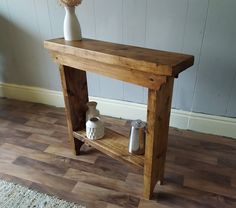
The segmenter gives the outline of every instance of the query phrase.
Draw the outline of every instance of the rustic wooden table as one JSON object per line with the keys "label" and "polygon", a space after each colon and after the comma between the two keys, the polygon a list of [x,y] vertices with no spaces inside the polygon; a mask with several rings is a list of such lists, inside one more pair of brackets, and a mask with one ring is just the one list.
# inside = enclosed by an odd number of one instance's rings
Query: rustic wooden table
{"label": "rustic wooden table", "polygon": [[[162,185],[164,177],[164,170],[168,139],[169,120],[170,116],[172,95],[174,79],[181,72],[193,65],[194,60],[193,56],[175,53],[148,49],[88,39],[84,39],[81,41],[68,42],[63,39],[56,39],[45,41],[44,45],[50,52],[53,58],[60,66],[61,81],[63,88],[69,134],[75,153],[79,155],[81,146],[85,143],[90,145],[104,153],[112,157],[140,167],[144,168],[144,198],[150,199],[152,195],[154,187],[159,180]],[[128,153],[128,138],[125,137],[111,130],[107,130],[104,138],[96,141],[91,141],[86,138],[85,129],[88,95],[86,71],[92,72],[120,80],[143,86],[148,88],[147,128],[145,151],[145,156],[132,155]]]}

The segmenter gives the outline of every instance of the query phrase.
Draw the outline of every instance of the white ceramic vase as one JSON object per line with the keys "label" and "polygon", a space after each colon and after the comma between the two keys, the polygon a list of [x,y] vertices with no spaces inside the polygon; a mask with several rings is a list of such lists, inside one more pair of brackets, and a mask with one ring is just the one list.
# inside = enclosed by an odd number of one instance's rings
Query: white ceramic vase
{"label": "white ceramic vase", "polygon": [[86,120],[87,122],[90,118],[95,117],[99,117],[100,119],[100,114],[99,110],[96,109],[97,103],[98,102],[92,101],[91,101],[87,103],[88,109],[86,113]]}
{"label": "white ceramic vase", "polygon": [[102,121],[97,117],[92,117],[94,118],[90,118],[86,123],[86,135],[88,139],[93,140],[102,139],[100,138],[104,137],[104,125]]}
{"label": "white ceramic vase", "polygon": [[64,38],[67,42],[68,41],[82,40],[82,37],[80,24],[77,18],[75,11],[75,7],[71,7],[65,6],[65,10],[66,12],[64,22]]}

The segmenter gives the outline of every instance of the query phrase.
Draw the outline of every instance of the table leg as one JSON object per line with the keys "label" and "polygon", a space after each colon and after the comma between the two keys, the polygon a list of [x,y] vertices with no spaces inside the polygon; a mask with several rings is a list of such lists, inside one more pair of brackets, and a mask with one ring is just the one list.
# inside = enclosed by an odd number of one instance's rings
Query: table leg
{"label": "table leg", "polygon": [[161,86],[160,90],[153,90],[149,89],[148,98],[148,103],[147,126],[146,144],[145,151],[144,174],[144,198],[149,199],[152,197],[152,194],[156,184],[159,180],[161,184],[163,184],[164,176],[164,170],[168,140],[169,120],[171,108],[171,104],[173,87],[174,78],[168,78],[166,83]]}
{"label": "table leg", "polygon": [[86,118],[87,105],[86,105],[88,101],[88,94],[87,83],[86,72],[71,67],[60,65],[60,70],[61,80],[63,91],[65,104],[66,108],[66,112],[67,122],[69,134],[69,138],[74,150],[75,154],[79,155],[81,147],[84,143],[78,140],[73,137],[73,131],[76,131],[81,130],[85,128]]}

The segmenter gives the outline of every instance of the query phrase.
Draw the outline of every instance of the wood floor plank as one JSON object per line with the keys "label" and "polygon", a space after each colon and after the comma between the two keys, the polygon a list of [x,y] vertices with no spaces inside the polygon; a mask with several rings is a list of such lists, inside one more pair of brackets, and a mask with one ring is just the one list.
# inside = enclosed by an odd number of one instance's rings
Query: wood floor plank
{"label": "wood floor plank", "polygon": [[174,136],[169,136],[169,146],[173,148],[179,149],[183,149],[190,152],[196,152],[209,156],[216,156],[214,157],[222,156],[230,158],[235,152],[235,148],[231,147],[227,145],[215,144],[214,143],[210,145],[206,142],[195,140],[191,140],[185,139],[182,137],[177,136],[173,137]]}
{"label": "wood floor plank", "polygon": [[194,172],[199,170],[206,171],[207,171],[214,174],[215,173],[231,177],[232,175],[236,175],[236,169],[234,168],[224,167],[217,165],[212,165],[208,163],[205,163],[205,161],[196,161],[190,158],[184,158],[179,159],[176,159],[175,163],[173,164],[167,164],[168,166],[170,165],[175,166],[176,169],[180,169],[179,171],[181,172],[181,168],[183,171],[186,170],[185,172],[189,172],[190,173],[194,171]]}
{"label": "wood floor plank", "polygon": [[44,143],[40,143],[35,141],[31,141],[27,139],[15,136],[16,137],[10,137],[2,138],[0,142],[0,144],[2,144],[6,143],[20,146],[33,149],[41,151],[44,151],[49,145]]}
{"label": "wood floor plank", "polygon": [[113,190],[120,192],[123,192],[131,195],[136,196],[142,197],[143,187],[139,188],[137,186],[130,183],[128,183],[125,181],[109,178],[102,176],[95,174],[97,173],[91,173],[82,171],[75,169],[71,168],[66,172],[65,177],[71,179],[86,183],[94,186],[103,188]]}
{"label": "wood floor plank", "polygon": [[4,109],[5,110],[1,110],[0,113],[0,118],[5,120],[8,121],[12,122],[13,123],[23,124],[27,122],[29,120],[21,116],[19,116],[12,114],[12,115],[8,113],[8,110]]}
{"label": "wood floor plank", "polygon": [[219,156],[218,159],[218,165],[222,166],[220,167],[225,167],[230,168],[236,170],[236,160],[235,156],[233,159],[232,157],[230,158],[222,156]]}
{"label": "wood floor plank", "polygon": [[45,135],[35,134],[31,134],[27,139],[27,140],[40,143],[51,145],[52,144],[60,145],[67,148],[71,148],[71,146],[68,142],[67,144],[66,138],[63,139],[56,137],[49,136]]}
{"label": "wood floor plank", "polygon": [[113,159],[104,155],[101,155],[97,157],[95,164],[99,165],[101,167],[106,168],[113,167],[113,170],[116,171],[120,171],[131,172],[136,173],[143,174],[143,169],[135,166],[130,166],[120,161],[116,160]]}
{"label": "wood floor plank", "polygon": [[7,128],[21,131],[28,133],[36,133],[44,135],[49,135],[53,133],[54,131],[55,130],[47,129],[41,129],[36,127],[32,127],[20,124],[13,123],[9,123],[11,124],[8,124]]}
{"label": "wood floor plank", "polygon": [[53,144],[54,145],[50,145],[44,152],[52,154],[69,158],[77,160],[80,159],[78,160],[84,161],[90,163],[96,163],[94,162],[98,159],[96,158],[102,153],[100,153],[96,151],[96,153],[91,155],[92,154],[87,153],[81,154],[80,157],[75,156],[71,150],[71,147],[69,148],[59,145]]}
{"label": "wood floor plank", "polygon": [[42,173],[34,169],[25,168],[23,167],[12,164],[8,164],[2,163],[0,161],[0,173],[1,173],[16,177],[19,177],[23,179],[28,180],[32,182],[38,183],[59,189],[60,190],[66,191],[70,192],[74,187],[76,183],[77,182],[69,179],[68,179],[44,173]]}
{"label": "wood floor plank", "polygon": [[65,141],[65,139],[67,143],[68,141],[68,132],[63,132],[55,131],[49,136],[55,137],[61,140]]}
{"label": "wood floor plank", "polygon": [[136,197],[131,196],[124,193],[117,192],[113,190],[113,191],[103,188],[95,186],[82,182],[78,182],[72,192],[75,193],[76,193],[82,198],[90,198],[90,200],[105,201],[109,203],[118,205],[122,207],[131,208],[135,208],[138,206],[139,202],[140,199]]}
{"label": "wood floor plank", "polygon": [[215,207],[213,208],[223,207],[228,208],[235,207],[236,203],[236,200],[228,197],[209,192],[203,190],[199,190],[187,187],[182,186],[182,187],[169,184],[165,185],[167,186],[161,186],[159,191],[167,192],[181,197],[185,196],[184,197],[189,200],[195,201],[199,204],[202,204],[198,207]]}
{"label": "wood floor plank", "polygon": [[10,122],[10,121],[0,118],[0,128],[2,128],[8,126],[8,125]]}
{"label": "wood floor plank", "polygon": [[42,122],[38,121],[36,121],[30,120],[32,121],[28,121],[24,124],[27,126],[41,129],[45,129],[45,130],[49,129],[55,131],[63,132],[66,133],[67,131],[67,127],[65,126],[49,123]]}
{"label": "wood floor plank", "polygon": [[123,207],[113,204],[107,203],[107,207],[105,208],[121,208]]}
{"label": "wood floor plank", "polygon": [[32,183],[31,181],[24,179],[23,179],[19,177],[12,176],[7,174],[0,173],[0,179],[8,182],[20,185],[26,187],[30,187]]}
{"label": "wood floor plank", "polygon": [[12,163],[18,156],[17,154],[13,154],[15,153],[11,151],[12,152],[7,151],[3,149],[2,150],[0,145],[0,162],[3,163]]}
{"label": "wood floor plank", "polygon": [[[172,205],[173,206],[169,206],[158,203],[155,201],[150,200],[148,201],[143,199],[141,200],[140,201],[138,208],[171,208],[174,206]],[[176,206],[179,206],[177,205],[173,205]]]}
{"label": "wood floor plank", "polygon": [[58,119],[45,116],[41,117],[37,117],[36,120],[37,121],[44,123],[53,124],[55,124],[58,120]]}
{"label": "wood floor plank", "polygon": [[61,176],[65,176],[63,175],[67,172],[67,168],[63,167],[59,166],[61,167],[44,162],[36,160],[22,156],[18,157],[17,157],[12,163],[19,166],[27,168],[36,170],[43,173],[47,173],[52,175]]}
{"label": "wood floor plank", "polygon": [[168,147],[167,158],[169,155],[173,157],[177,157],[181,156],[187,158],[191,158],[195,160],[196,161],[205,161],[203,162],[211,164],[216,165],[218,162],[218,157],[210,155],[208,155],[196,152],[188,151],[187,151],[183,149],[178,149],[170,147]]}
{"label": "wood floor plank", "polygon": [[8,153],[9,155],[12,151],[13,148],[14,150],[14,154],[17,154],[18,156],[22,156],[22,155],[27,157],[38,161],[45,162],[52,165],[59,165],[68,167],[73,166],[77,167],[81,165],[82,166],[88,165],[88,163],[92,165],[90,166],[93,167],[92,164],[93,164],[96,157],[95,155],[88,155],[86,159],[87,160],[90,162],[84,162],[83,159],[79,158],[73,159],[57,155],[49,153],[47,153],[39,151],[25,147],[14,145],[15,144],[4,143],[0,148],[1,152],[3,150],[10,152]]}
{"label": "wood floor plank", "polygon": [[209,142],[215,144],[213,143],[227,145],[231,147],[235,147],[236,149],[236,144],[235,139],[229,138],[222,136],[223,137],[204,133],[196,132],[189,130],[185,130],[185,131],[175,128],[170,128],[169,134],[175,136],[176,138],[176,136],[188,139],[189,140],[193,140]]}
{"label": "wood floor plank", "polygon": [[11,153],[12,149],[14,149],[14,154],[18,154],[18,156],[24,155],[25,156],[32,159],[50,164],[55,166],[68,168],[72,168],[91,173],[95,173],[98,175],[105,176],[109,178],[112,178],[120,180],[125,180],[125,177],[126,179],[128,173],[126,171],[120,170],[115,170],[114,171],[112,167],[103,168],[98,165],[82,161],[78,158],[77,159],[77,160],[65,157],[52,154],[48,153],[45,153],[27,148],[5,143],[0,147],[0,151],[1,149],[8,150],[9,154]]}
{"label": "wood floor plank", "polygon": [[86,208],[105,208],[107,207],[107,203],[102,201],[94,201],[88,200],[85,198],[79,197],[77,193],[68,192],[56,189],[57,188],[47,186],[37,183],[32,183],[29,187],[40,192],[55,196],[61,199],[76,203],[83,206],[86,206]]}
{"label": "wood floor plank", "polygon": [[236,188],[227,186],[224,186],[218,183],[214,183],[214,182],[203,179],[201,177],[197,177],[197,175],[192,175],[194,176],[185,176],[184,181],[184,186],[192,188],[198,190],[203,190],[208,192],[213,193],[231,198],[236,199]]}
{"label": "wood floor plank", "polygon": [[59,120],[65,120],[65,113],[64,112],[62,113],[58,112],[54,111],[56,112],[49,112],[45,114],[45,115],[49,117],[58,119]]}
{"label": "wood floor plank", "polygon": [[0,138],[18,137],[25,138],[29,137],[31,134],[31,133],[15,129],[9,129],[9,122],[6,127],[0,127]]}
{"label": "wood floor plank", "polygon": [[[45,105],[0,98],[0,178],[20,184],[41,192],[84,205],[88,208],[124,208],[128,207],[139,208],[236,208],[236,140],[218,136],[170,128],[169,141],[166,164],[164,185],[157,184],[154,190],[154,198],[149,201],[142,199],[143,181],[143,171],[137,168],[128,166],[84,145],[80,156],[73,156],[69,142],[64,109]],[[109,117],[103,117],[106,125],[123,135],[129,137],[130,120],[116,119]]]}

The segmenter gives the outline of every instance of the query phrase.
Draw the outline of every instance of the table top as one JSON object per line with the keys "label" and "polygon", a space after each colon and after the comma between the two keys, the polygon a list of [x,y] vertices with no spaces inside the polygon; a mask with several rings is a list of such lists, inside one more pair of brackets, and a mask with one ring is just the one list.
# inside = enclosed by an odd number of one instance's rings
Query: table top
{"label": "table top", "polygon": [[130,69],[163,76],[173,76],[177,77],[179,73],[183,71],[193,65],[194,61],[194,56],[178,53],[170,52],[151,49],[119,44],[89,39],[84,39],[81,41],[66,41],[62,38],[57,39],[49,40],[44,42],[45,48],[58,53],[70,55],[77,57],[83,58],[87,60],[91,60],[111,65],[115,65],[121,67],[129,68]]}

